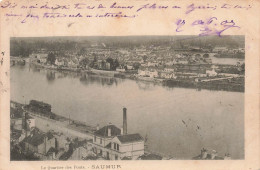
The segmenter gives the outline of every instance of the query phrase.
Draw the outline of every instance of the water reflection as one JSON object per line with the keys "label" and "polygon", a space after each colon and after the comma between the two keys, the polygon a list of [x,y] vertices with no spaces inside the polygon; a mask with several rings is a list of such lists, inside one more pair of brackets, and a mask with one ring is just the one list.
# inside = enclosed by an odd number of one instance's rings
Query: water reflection
{"label": "water reflection", "polygon": [[[30,64],[29,67],[29,71],[36,72],[40,72],[41,69],[35,66]],[[23,68],[25,68],[24,65]]]}
{"label": "water reflection", "polygon": [[117,81],[123,81],[112,77],[106,77],[93,75],[85,74],[83,75],[81,75],[80,79],[79,79],[82,84],[85,85],[91,85],[93,84],[105,86],[110,86],[114,85],[117,86],[119,82]]}
{"label": "water reflection", "polygon": [[55,72],[50,70],[47,70],[46,77],[48,81],[49,82],[53,82],[55,79]]}
{"label": "water reflection", "polygon": [[136,83],[139,89],[142,90],[147,91],[148,90],[152,90],[156,85],[154,83],[142,81],[136,81]]}

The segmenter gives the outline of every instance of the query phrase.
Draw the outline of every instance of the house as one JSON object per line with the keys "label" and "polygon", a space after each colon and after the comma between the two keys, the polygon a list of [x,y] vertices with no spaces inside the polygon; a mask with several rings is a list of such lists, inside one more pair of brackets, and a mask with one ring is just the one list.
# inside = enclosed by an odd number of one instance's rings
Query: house
{"label": "house", "polygon": [[217,75],[217,73],[214,68],[210,70],[206,70],[206,75],[210,77],[218,76]]}
{"label": "house", "polygon": [[127,64],[126,68],[127,66],[127,70],[133,70],[134,69],[132,64]]}
{"label": "house", "polygon": [[117,69],[116,67],[116,71],[119,72],[125,72],[126,71],[125,68],[118,67]]}
{"label": "house", "polygon": [[39,61],[40,59],[40,63],[44,63],[43,64],[47,63],[48,54],[41,54],[39,55],[38,56]]}
{"label": "house", "polygon": [[38,61],[37,54],[33,53],[29,55],[30,62],[33,63],[37,62]]}
{"label": "house", "polygon": [[108,62],[106,62],[105,65],[105,70],[110,70],[111,68],[111,64]]}
{"label": "house", "polygon": [[46,155],[47,153],[52,147],[55,148],[55,139],[53,135],[50,132],[46,133],[41,132],[40,130],[35,128],[31,132],[23,141],[25,145],[25,151],[27,152],[31,152],[36,153],[40,155]]}
{"label": "house", "polygon": [[110,159],[113,160],[123,159],[123,158],[127,157],[135,160],[136,159],[140,156],[144,154],[144,140],[141,135],[137,133],[138,134],[128,134],[117,136],[114,137],[111,141],[111,143],[106,147],[110,150],[107,151]]}
{"label": "house", "polygon": [[170,66],[166,67],[165,66],[164,71],[169,72],[174,72],[174,68],[172,67],[168,67]]}
{"label": "house", "polygon": [[55,65],[60,66],[64,66],[64,61],[61,59],[59,58],[55,60]]}
{"label": "house", "polygon": [[138,71],[138,75],[141,76],[146,76],[146,70],[142,67],[143,68],[139,68]]}
{"label": "house", "polygon": [[94,153],[98,154],[104,157],[108,156],[106,154],[107,149],[106,148],[106,147],[111,141],[115,136],[121,135],[121,129],[120,129],[114,125],[110,124],[100,129],[95,132],[94,131],[93,140],[93,149]]}
{"label": "house", "polygon": [[158,71],[156,70],[151,70],[153,71],[149,71],[149,77],[154,78],[159,76]]}
{"label": "house", "polygon": [[154,67],[146,68],[142,67],[138,69],[138,75],[143,77],[147,77],[154,78],[159,77],[159,74],[156,68]]}
{"label": "house", "polygon": [[77,60],[73,59],[75,60],[72,60],[68,61],[68,67],[71,68],[77,68],[78,64]]}
{"label": "house", "polygon": [[47,63],[48,54],[44,53],[34,53],[29,55],[30,61],[30,62],[34,62],[43,63],[43,64]]}
{"label": "house", "polygon": [[160,73],[160,77],[162,78],[169,79],[176,79],[177,78],[174,72],[161,71]]}
{"label": "house", "polygon": [[93,152],[97,154],[97,155],[109,160],[116,160],[120,159],[120,160],[126,157],[130,158],[131,159],[136,159],[140,156],[144,154],[144,140],[141,135],[137,133],[135,134],[127,134],[127,121],[126,108],[123,108],[123,128],[120,129],[114,125],[110,124],[94,132],[92,145],[93,151]]}

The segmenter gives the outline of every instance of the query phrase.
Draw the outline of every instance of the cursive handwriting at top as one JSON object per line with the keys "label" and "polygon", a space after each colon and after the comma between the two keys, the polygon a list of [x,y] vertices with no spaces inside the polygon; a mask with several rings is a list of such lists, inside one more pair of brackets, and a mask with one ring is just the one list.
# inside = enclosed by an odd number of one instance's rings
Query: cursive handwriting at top
{"label": "cursive handwriting at top", "polygon": [[233,5],[225,3],[220,6],[208,4],[204,5],[196,5],[193,3],[191,4],[186,7],[186,11],[185,14],[188,14],[194,11],[199,10],[211,10],[213,11],[219,9],[241,9],[248,10],[253,7],[249,4],[250,5],[241,6],[243,5]]}
{"label": "cursive handwriting at top", "polygon": [[187,6],[186,14],[188,14],[195,10],[196,9],[207,9],[216,10],[217,8],[216,4],[215,6],[210,6],[209,4],[205,5],[197,5],[197,6],[193,3]]}
{"label": "cursive handwriting at top", "polygon": [[[240,29],[240,27],[235,24],[234,20],[221,20],[219,23],[217,17],[211,17],[211,18],[203,20],[201,19],[196,20],[191,23],[190,26],[194,27],[198,26],[201,28],[199,36],[215,35],[221,36],[223,32],[229,29],[234,28]],[[186,23],[186,21],[181,19],[178,19],[176,23],[177,27],[175,31],[178,32],[179,32],[183,31],[183,27]]]}

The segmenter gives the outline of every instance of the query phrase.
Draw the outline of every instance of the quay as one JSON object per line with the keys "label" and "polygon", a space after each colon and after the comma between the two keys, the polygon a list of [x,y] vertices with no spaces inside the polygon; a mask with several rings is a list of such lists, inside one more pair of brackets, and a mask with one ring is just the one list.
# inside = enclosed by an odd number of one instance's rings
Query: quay
{"label": "quay", "polygon": [[66,136],[73,137],[71,138],[77,137],[81,139],[92,139],[93,137],[93,133],[91,130],[85,131],[84,131],[80,128],[78,128],[74,125],[73,124],[69,124],[69,121],[64,121],[54,120],[37,114],[30,112],[28,112],[30,116],[34,118],[35,120],[35,126],[40,129],[44,132],[49,132],[47,131],[53,130],[57,132],[61,132],[62,133]]}
{"label": "quay", "polygon": [[[163,159],[163,157],[150,152],[145,146],[146,139],[145,139],[138,133],[129,134],[127,131],[127,109],[123,107],[123,128],[118,128],[117,126],[110,123],[102,128],[89,126],[81,122],[76,122],[67,118],[57,115],[51,112],[51,105],[32,99],[28,105],[22,104],[12,101],[10,102],[12,111],[11,115],[12,121],[11,125],[12,138],[11,136],[12,152],[18,152],[24,154],[26,159],[29,153],[30,158],[44,160],[65,160],[69,159],[74,160],[81,160],[79,159],[87,160],[91,159],[114,160],[146,160]],[[18,124],[15,114],[20,114]],[[22,130],[20,137],[19,136],[19,131]]]}

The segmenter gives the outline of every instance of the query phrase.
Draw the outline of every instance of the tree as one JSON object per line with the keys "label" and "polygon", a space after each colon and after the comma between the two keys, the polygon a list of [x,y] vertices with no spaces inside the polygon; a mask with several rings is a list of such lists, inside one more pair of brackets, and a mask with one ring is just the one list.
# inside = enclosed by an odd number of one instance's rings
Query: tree
{"label": "tree", "polygon": [[110,68],[111,70],[115,70],[114,67],[114,60],[110,57],[109,56],[106,60],[106,62],[110,63]]}
{"label": "tree", "polygon": [[49,53],[47,58],[47,62],[49,62],[49,63],[54,65],[55,63],[56,57],[53,53]]}
{"label": "tree", "polygon": [[79,65],[85,68],[89,63],[89,62],[88,58],[86,58],[82,59],[79,63]]}
{"label": "tree", "polygon": [[141,65],[140,63],[136,62],[134,63],[133,64],[133,68],[136,70],[138,70]]}
{"label": "tree", "polygon": [[115,59],[113,67],[113,70],[117,70],[115,69],[120,66],[119,65],[118,59]]}

